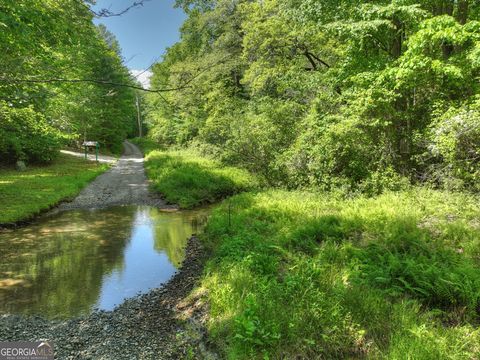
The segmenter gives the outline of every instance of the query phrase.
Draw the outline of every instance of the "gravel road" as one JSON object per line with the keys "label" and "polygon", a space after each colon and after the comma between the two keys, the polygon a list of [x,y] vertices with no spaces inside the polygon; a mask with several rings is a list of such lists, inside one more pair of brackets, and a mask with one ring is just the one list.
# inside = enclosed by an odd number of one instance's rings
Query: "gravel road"
{"label": "gravel road", "polygon": [[125,140],[124,145],[124,153],[112,169],[99,176],[88,186],[71,202],[61,204],[57,210],[62,210],[88,208],[100,208],[117,205],[148,205],[165,208],[168,207],[162,199],[148,190],[149,186],[147,178],[145,174],[143,154],[135,145]]}
{"label": "gravel road", "polygon": [[[41,340],[54,341],[55,359],[150,359],[154,360],[169,359],[218,359],[217,355],[209,351],[205,331],[206,307],[202,297],[189,297],[190,293],[201,275],[205,257],[205,253],[199,241],[195,236],[189,240],[186,250],[186,256],[181,268],[166,285],[126,301],[112,311],[97,311],[88,315],[68,320],[49,320],[38,316],[0,315],[0,341],[37,341]],[[148,192],[148,181],[144,172],[143,155],[135,145],[125,141],[123,155],[112,169],[99,176],[71,202],[62,204],[54,211],[86,208],[84,209],[99,208],[116,205],[138,204],[169,208],[160,197]]]}

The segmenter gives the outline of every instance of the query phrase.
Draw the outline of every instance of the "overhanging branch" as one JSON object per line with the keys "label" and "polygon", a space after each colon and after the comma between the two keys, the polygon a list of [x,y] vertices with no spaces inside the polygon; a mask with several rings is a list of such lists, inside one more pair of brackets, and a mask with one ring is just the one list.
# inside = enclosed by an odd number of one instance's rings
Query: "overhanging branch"
{"label": "overhanging branch", "polygon": [[216,62],[208,66],[198,69],[196,74],[192,76],[182,84],[176,87],[157,89],[147,89],[141,86],[131,84],[114,82],[106,80],[90,79],[78,79],[56,78],[45,79],[35,78],[16,78],[0,77],[0,84],[33,83],[89,83],[119,87],[124,87],[151,93],[159,93],[177,91],[193,87],[189,84],[192,82],[205,72],[225,62],[230,56],[225,56]]}
{"label": "overhanging branch", "polygon": [[95,11],[91,9],[90,10],[94,15],[94,16],[98,18],[105,17],[111,17],[120,16],[126,13],[130,10],[134,8],[143,6],[145,2],[150,0],[138,0],[134,2],[133,1],[132,5],[117,13],[113,12],[109,9],[105,8],[98,10],[100,11]]}

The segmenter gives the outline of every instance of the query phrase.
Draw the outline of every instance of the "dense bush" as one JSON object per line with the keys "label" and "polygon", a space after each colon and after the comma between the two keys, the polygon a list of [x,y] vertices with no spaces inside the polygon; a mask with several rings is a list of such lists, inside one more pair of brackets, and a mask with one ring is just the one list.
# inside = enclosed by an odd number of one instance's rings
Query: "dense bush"
{"label": "dense bush", "polygon": [[29,162],[47,162],[53,160],[58,154],[61,142],[59,132],[49,125],[44,116],[35,111],[31,108],[15,109],[4,102],[0,102],[0,156],[1,162],[14,162],[17,160],[21,160]]}
{"label": "dense bush", "polygon": [[467,186],[474,189],[479,190],[480,172],[480,100],[476,100],[473,104],[465,104],[459,108],[452,108],[439,118],[432,126],[432,142],[430,149],[432,155],[441,158],[438,165],[433,167],[432,172],[436,175],[436,180],[447,185],[452,185],[452,179],[462,181],[457,186]]}
{"label": "dense bush", "polygon": [[[476,188],[479,142],[475,141],[477,110],[466,110],[479,94],[479,45],[480,38],[479,3],[471,1],[372,1],[367,3],[302,0],[234,1],[180,1],[176,3],[184,7],[189,15],[182,29],[181,40],[167,51],[163,61],[153,67],[152,86],[178,88],[178,92],[149,96],[151,133],[160,144],[183,146],[202,143],[225,163],[244,167],[262,176],[271,184],[292,187],[319,186],[325,189],[341,187],[373,193],[398,187],[392,178],[410,181],[431,181],[438,185],[456,185]],[[468,123],[471,129],[446,150],[446,141]]]}

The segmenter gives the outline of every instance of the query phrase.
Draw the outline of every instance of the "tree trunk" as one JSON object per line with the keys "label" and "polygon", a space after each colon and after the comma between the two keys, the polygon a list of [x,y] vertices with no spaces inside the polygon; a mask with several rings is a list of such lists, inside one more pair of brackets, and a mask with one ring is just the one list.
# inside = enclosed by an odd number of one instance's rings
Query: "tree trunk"
{"label": "tree trunk", "polygon": [[392,44],[391,49],[391,55],[396,59],[400,57],[402,53],[402,47],[404,34],[404,30],[402,22],[399,19],[395,18],[392,21],[394,25],[395,29],[395,37]]}
{"label": "tree trunk", "polygon": [[469,1],[467,0],[458,0],[457,11],[456,17],[457,21],[461,24],[465,24],[468,18]]}

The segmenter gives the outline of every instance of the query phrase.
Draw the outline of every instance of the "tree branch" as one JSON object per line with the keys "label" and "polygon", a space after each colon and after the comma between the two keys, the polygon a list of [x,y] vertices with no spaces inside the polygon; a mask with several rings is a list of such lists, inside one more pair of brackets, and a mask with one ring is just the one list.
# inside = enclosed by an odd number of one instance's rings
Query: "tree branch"
{"label": "tree branch", "polygon": [[29,78],[12,78],[0,77],[0,83],[10,84],[19,83],[90,83],[130,88],[146,92],[158,93],[174,91],[178,91],[183,89],[190,88],[189,84],[205,72],[222,63],[230,57],[226,56],[215,63],[198,70],[198,72],[178,87],[158,89],[147,89],[143,87],[135,85],[123,83],[119,83],[106,80],[88,79],[77,79],[55,78],[47,79]]}
{"label": "tree branch", "polygon": [[309,52],[307,51],[305,51],[304,54],[306,56],[312,67],[312,70],[317,70],[317,65],[316,63]]}
{"label": "tree branch", "polygon": [[370,36],[374,41],[382,50],[391,55],[392,55],[390,50],[387,47],[378,37],[373,34],[369,33]]}
{"label": "tree branch", "polygon": [[310,53],[308,54],[316,60],[323,65],[328,68],[330,68],[330,65],[323,60],[319,58],[319,57],[312,53]]}
{"label": "tree branch", "polygon": [[132,5],[117,13],[112,12],[110,9],[105,8],[101,9],[97,12],[91,9],[90,10],[94,15],[94,16],[98,18],[105,17],[111,17],[120,16],[126,13],[130,10],[137,7],[143,6],[146,1],[151,1],[149,0],[138,0],[134,2],[133,1]]}

